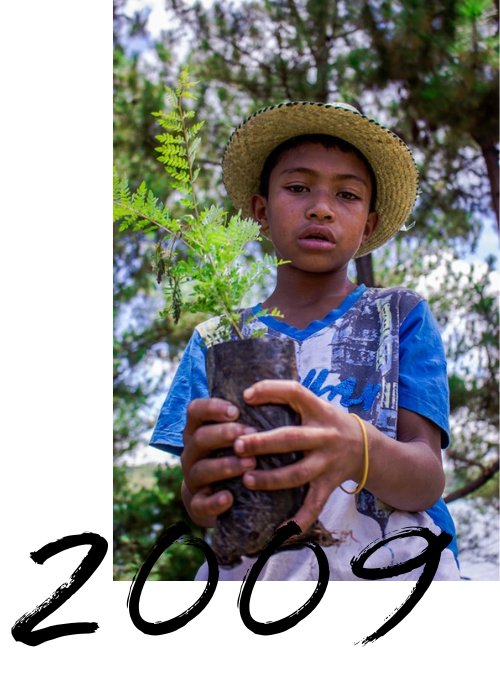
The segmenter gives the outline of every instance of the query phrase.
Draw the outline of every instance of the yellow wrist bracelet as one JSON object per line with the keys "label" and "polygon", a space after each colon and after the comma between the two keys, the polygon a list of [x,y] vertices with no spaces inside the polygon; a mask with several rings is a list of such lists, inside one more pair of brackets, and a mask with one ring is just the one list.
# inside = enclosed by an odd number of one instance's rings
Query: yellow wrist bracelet
{"label": "yellow wrist bracelet", "polygon": [[358,421],[361,427],[363,433],[364,451],[364,469],[362,478],[357,488],[353,491],[348,491],[340,484],[340,488],[346,493],[350,495],[354,495],[358,493],[363,489],[368,477],[369,465],[368,443],[366,429],[362,420],[355,413],[349,414]]}

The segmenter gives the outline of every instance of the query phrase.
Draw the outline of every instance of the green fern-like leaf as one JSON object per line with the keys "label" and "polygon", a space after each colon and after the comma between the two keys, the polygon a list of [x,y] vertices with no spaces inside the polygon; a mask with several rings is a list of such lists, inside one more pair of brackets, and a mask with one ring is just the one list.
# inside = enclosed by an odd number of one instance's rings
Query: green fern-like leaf
{"label": "green fern-like leaf", "polygon": [[119,231],[123,231],[130,227],[134,230],[142,230],[148,233],[161,229],[167,230],[172,235],[175,224],[170,217],[168,209],[156,198],[152,191],[148,190],[144,181],[135,193],[130,193],[128,182],[126,178],[120,179],[114,170],[113,179],[113,222],[120,221]]}
{"label": "green fern-like leaf", "polygon": [[193,170],[197,151],[200,145],[200,140],[196,135],[203,126],[203,122],[191,124],[195,117],[194,109],[184,111],[183,100],[190,98],[194,99],[189,89],[197,83],[190,81],[188,69],[182,71],[176,90],[169,87],[165,88],[166,103],[172,108],[167,112],[158,112],[154,113],[160,126],[164,129],[165,133],[159,134],[157,138],[161,145],[155,149],[160,153],[158,160],[163,163],[170,178],[170,183],[173,188],[179,190],[191,200],[190,208],[197,212],[196,199],[193,190],[193,185],[199,173],[199,169]]}

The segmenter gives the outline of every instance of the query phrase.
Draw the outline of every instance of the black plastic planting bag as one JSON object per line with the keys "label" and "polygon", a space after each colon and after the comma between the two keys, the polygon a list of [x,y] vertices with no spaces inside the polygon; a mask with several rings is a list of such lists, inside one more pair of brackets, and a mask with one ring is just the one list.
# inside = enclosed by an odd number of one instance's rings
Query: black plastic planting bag
{"label": "black plastic planting bag", "polygon": [[[294,345],[291,339],[266,337],[228,342],[213,346],[207,351],[206,360],[208,385],[211,396],[223,398],[238,406],[240,413],[239,422],[255,428],[259,431],[265,431],[282,426],[300,426],[300,416],[287,405],[271,404],[251,406],[244,402],[242,395],[244,390],[256,382],[265,379],[297,379],[297,374]],[[229,490],[235,499],[230,510],[218,517],[213,538],[213,548],[220,566],[230,568],[241,562],[241,555],[257,555],[265,545],[279,524],[292,518],[302,505],[308,486],[276,491],[251,491],[244,486],[241,476],[213,484],[214,491]],[[257,469],[268,470],[292,464],[303,456],[298,451],[284,454],[257,456]],[[335,544],[330,535],[318,521],[304,537],[319,534],[324,545]],[[234,453],[231,448],[215,451],[212,456],[226,456]]]}

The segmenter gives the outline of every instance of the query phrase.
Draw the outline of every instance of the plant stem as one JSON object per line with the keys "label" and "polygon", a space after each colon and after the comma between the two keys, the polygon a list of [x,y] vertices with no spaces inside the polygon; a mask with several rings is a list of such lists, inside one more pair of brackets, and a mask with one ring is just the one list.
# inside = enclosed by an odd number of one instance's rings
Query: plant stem
{"label": "plant stem", "polygon": [[186,155],[189,171],[189,176],[191,187],[191,194],[195,216],[199,220],[199,214],[196,201],[194,184],[190,153],[190,146],[185,123],[184,114],[182,107],[182,94],[180,94],[178,102],[178,110],[180,118],[182,122],[183,135],[186,147]]}
{"label": "plant stem", "polygon": [[135,214],[140,218],[148,221],[171,236],[177,240],[182,239],[185,244],[194,252],[194,248],[183,235],[180,236],[176,233],[168,228],[164,225],[150,217],[135,209],[116,200],[113,200],[113,204],[115,204]]}
{"label": "plant stem", "polygon": [[[245,338],[242,334],[238,325],[234,319],[231,310],[231,304],[226,302],[226,300],[223,296],[219,297],[221,305],[222,306],[229,321],[241,341]],[[215,277],[220,279],[220,275],[217,267],[212,257],[208,251],[206,255]]]}

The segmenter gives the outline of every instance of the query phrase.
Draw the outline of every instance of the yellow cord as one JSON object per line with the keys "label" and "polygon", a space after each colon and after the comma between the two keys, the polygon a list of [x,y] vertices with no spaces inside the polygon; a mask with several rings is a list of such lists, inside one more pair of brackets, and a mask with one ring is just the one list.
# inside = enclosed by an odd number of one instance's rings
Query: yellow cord
{"label": "yellow cord", "polygon": [[344,492],[350,495],[354,495],[358,493],[363,489],[368,477],[369,466],[368,443],[366,429],[362,420],[355,413],[349,414],[358,421],[361,427],[363,433],[364,449],[364,470],[362,479],[357,488],[353,491],[348,491],[344,489],[342,485],[340,487]]}

